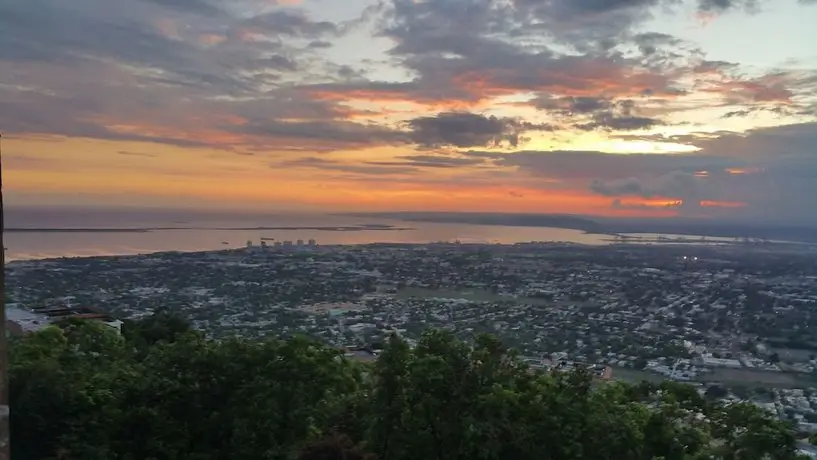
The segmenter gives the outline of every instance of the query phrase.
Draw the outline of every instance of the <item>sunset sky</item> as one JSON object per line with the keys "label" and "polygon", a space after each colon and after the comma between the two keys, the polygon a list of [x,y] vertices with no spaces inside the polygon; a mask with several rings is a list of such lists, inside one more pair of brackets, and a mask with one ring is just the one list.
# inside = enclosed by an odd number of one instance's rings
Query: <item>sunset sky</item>
{"label": "sunset sky", "polygon": [[7,205],[90,205],[190,207],[218,209],[372,211],[397,210],[500,211],[636,216],[685,216],[817,223],[817,0],[27,0],[0,0],[0,120]]}

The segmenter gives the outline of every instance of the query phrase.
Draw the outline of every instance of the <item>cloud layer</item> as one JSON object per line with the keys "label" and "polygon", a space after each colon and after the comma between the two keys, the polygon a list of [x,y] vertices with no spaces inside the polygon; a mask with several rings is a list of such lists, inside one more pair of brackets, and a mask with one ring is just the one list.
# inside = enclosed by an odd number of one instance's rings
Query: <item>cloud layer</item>
{"label": "cloud layer", "polygon": [[[817,58],[803,55],[772,66],[708,57],[711,38],[697,42],[679,34],[682,25],[656,29],[656,22],[673,20],[700,28],[701,38],[716,21],[743,21],[784,10],[795,20],[817,19],[813,0],[709,0],[354,0],[344,7],[328,0],[125,0],[113,3],[97,0],[0,1],[0,124],[12,139],[48,141],[78,139],[114,142],[106,161],[162,162],[166,156],[139,147],[154,144],[187,152],[220,152],[224,161],[267,166],[268,174],[295,171],[305,180],[377,185],[389,181],[432,195],[446,187],[500,190],[518,201],[550,192],[592,197],[593,206],[576,212],[650,211],[652,207],[692,216],[759,219],[769,215],[817,223],[817,210],[810,203],[817,190]],[[549,211],[528,200],[530,210]],[[284,184],[286,177],[276,175],[272,182]]]}

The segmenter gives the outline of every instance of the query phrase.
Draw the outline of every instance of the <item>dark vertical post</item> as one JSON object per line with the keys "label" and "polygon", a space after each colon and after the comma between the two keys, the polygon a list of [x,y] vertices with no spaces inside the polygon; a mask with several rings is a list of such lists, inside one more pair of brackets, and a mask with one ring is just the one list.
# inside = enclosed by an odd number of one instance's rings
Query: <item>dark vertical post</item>
{"label": "dark vertical post", "polygon": [[4,218],[2,168],[2,133],[0,133],[0,460],[10,460],[9,414],[8,385],[8,364],[7,327],[5,297],[5,269]]}

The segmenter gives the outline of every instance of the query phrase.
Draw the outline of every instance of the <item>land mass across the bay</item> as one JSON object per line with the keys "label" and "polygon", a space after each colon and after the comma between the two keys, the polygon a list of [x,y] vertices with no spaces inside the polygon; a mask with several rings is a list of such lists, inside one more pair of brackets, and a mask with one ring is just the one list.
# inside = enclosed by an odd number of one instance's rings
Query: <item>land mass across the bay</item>
{"label": "land mass across the bay", "polygon": [[733,238],[817,243],[817,228],[804,225],[792,225],[774,222],[766,223],[687,218],[622,218],[551,214],[473,212],[380,212],[346,214],[349,216],[400,220],[410,222],[455,223],[478,225],[514,226],[523,227],[551,227],[578,230],[593,234],[622,235],[645,234],[666,234],[705,237]]}
{"label": "land mass across the bay", "polygon": [[4,232],[13,233],[146,233],[156,231],[193,230],[238,231],[280,231],[305,230],[339,232],[380,231],[398,231],[413,230],[408,227],[401,227],[383,224],[366,224],[364,225],[340,226],[262,226],[240,227],[216,227],[196,226],[174,227],[148,227],[140,228],[136,227],[122,228],[107,227],[103,228],[44,227],[28,227],[6,228]]}

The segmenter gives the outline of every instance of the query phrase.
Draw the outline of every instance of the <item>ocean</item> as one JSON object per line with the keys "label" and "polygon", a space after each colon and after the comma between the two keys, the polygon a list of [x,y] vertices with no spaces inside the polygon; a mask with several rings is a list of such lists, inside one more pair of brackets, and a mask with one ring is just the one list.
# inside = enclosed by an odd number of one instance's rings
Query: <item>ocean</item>
{"label": "ocean", "polygon": [[[297,213],[255,214],[230,212],[127,209],[89,209],[7,208],[5,217],[7,260],[27,260],[43,258],[130,255],[166,251],[202,251],[244,247],[249,240],[258,245],[263,237],[270,244],[276,241],[315,240],[322,245],[382,243],[424,243],[459,240],[464,243],[511,243],[535,241],[564,242],[594,245],[607,244],[607,236],[588,234],[577,230],[541,227],[492,226],[444,223],[410,222],[388,219]],[[97,230],[144,229],[139,232]],[[39,229],[44,230],[19,232],[13,229]],[[58,231],[65,229],[80,229],[72,232]],[[338,227],[353,227],[357,229],[342,230]]]}

